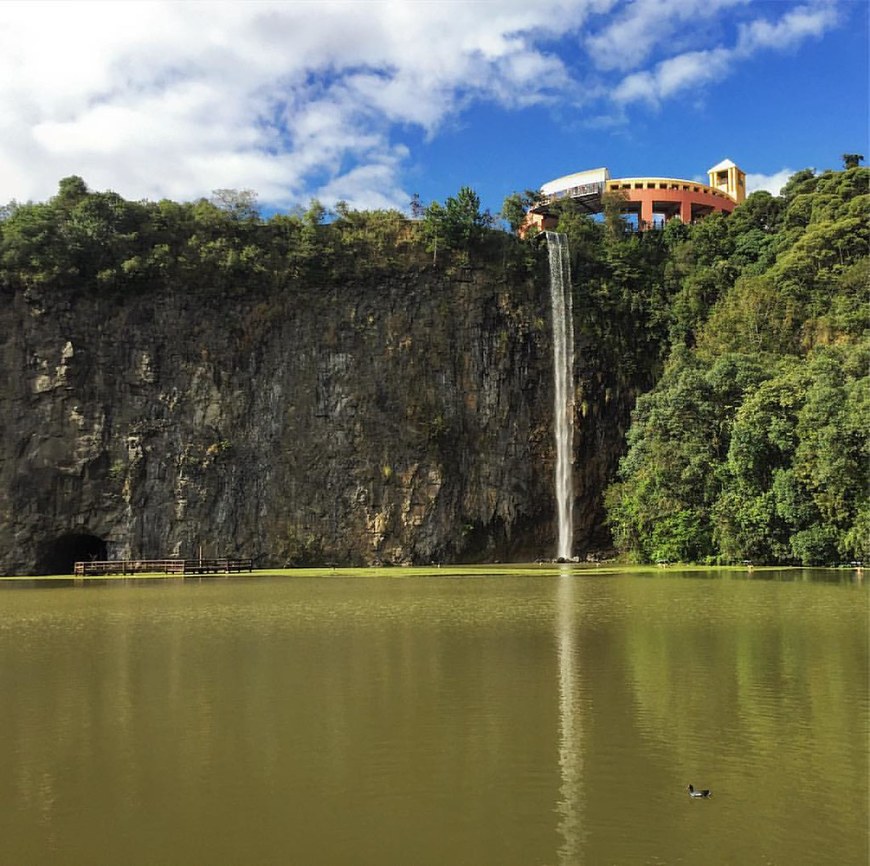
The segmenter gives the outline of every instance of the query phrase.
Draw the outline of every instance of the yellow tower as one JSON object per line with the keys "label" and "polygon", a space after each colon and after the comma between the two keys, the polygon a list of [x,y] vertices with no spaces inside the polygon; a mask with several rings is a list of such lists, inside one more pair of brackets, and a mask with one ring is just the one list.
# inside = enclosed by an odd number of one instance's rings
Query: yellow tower
{"label": "yellow tower", "polygon": [[746,175],[736,164],[729,159],[725,159],[708,170],[709,185],[727,194],[738,204],[744,201],[746,197]]}

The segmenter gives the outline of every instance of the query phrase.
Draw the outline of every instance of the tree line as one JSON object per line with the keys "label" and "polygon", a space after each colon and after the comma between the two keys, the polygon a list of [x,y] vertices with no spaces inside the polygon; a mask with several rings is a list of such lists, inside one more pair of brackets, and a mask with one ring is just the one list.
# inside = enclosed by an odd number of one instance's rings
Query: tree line
{"label": "tree line", "polygon": [[57,194],[44,203],[12,203],[0,208],[0,287],[50,291],[118,293],[172,287],[191,292],[248,292],[260,289],[297,290],[322,279],[386,271],[430,252],[467,261],[471,250],[484,247],[494,221],[489,212],[481,211],[479,196],[466,186],[454,197],[419,208],[418,219],[410,219],[397,209],[359,211],[340,201],[330,211],[318,201],[262,219],[255,194],[249,190],[216,189],[211,197],[191,202],[126,200],[113,191],[91,191],[81,177],[73,176],[61,179]]}

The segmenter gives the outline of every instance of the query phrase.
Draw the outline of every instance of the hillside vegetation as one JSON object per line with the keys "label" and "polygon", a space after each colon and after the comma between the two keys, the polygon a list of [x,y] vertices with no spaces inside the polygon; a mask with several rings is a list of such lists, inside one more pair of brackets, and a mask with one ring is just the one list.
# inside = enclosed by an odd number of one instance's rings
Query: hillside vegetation
{"label": "hillside vegetation", "polygon": [[397,210],[357,211],[340,201],[330,213],[316,199],[306,208],[261,218],[253,191],[216,190],[210,199],[179,203],[170,200],[128,201],[113,191],[91,191],[81,177],[71,176],[60,181],[58,193],[45,203],[12,203],[0,208],[0,289],[115,295],[144,290],[176,289],[195,295],[224,295],[308,290],[331,281],[363,278],[434,261],[457,267],[469,263],[473,251],[479,258],[505,246],[503,234],[487,229],[493,219],[481,210],[478,196],[465,187],[443,207],[436,202],[419,212],[420,219],[410,220]]}
{"label": "hillside vegetation", "polygon": [[814,565],[867,558],[870,549],[867,421],[870,416],[870,340],[868,336],[868,235],[870,208],[867,168],[817,174],[807,169],[793,176],[779,197],[756,192],[729,217],[713,216],[689,228],[673,222],[658,234],[668,253],[663,269],[653,276],[662,288],[646,292],[662,299],[660,327],[668,327],[667,350],[661,378],[636,404],[618,477],[605,494],[608,517],[616,545],[629,557],[643,561],[757,562]]}

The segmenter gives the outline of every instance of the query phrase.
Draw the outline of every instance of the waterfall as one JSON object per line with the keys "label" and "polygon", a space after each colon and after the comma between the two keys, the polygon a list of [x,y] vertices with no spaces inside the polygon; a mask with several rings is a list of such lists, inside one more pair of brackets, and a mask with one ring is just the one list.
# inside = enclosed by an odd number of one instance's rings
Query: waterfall
{"label": "waterfall", "polygon": [[570,559],[573,554],[573,482],[572,477],[573,455],[574,401],[573,374],[574,356],[573,309],[568,241],[566,235],[546,231],[551,279],[551,297],[553,328],[554,374],[554,421],[556,444],[555,490],[558,516],[558,535],[557,558]]}

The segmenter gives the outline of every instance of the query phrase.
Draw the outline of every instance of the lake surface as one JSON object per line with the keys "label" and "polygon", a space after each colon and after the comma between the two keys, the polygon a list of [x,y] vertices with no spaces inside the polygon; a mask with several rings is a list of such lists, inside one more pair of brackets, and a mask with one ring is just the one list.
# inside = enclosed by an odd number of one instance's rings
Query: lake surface
{"label": "lake surface", "polygon": [[[363,577],[269,578],[0,591],[0,863],[20,866],[343,864],[470,864],[862,864],[868,861],[868,588],[849,573],[817,581],[811,572],[754,576],[667,572],[656,574],[374,578]],[[686,794],[687,784],[714,789],[713,800],[693,801]]]}

